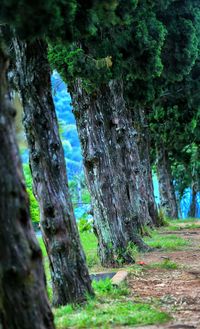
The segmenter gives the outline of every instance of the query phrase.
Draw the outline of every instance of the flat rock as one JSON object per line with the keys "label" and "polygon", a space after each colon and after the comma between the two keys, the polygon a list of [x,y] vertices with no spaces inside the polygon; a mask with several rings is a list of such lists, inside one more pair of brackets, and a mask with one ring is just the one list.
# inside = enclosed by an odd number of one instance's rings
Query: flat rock
{"label": "flat rock", "polygon": [[124,270],[121,270],[119,271],[113,276],[111,280],[112,284],[117,286],[119,285],[126,280],[128,276],[128,272]]}

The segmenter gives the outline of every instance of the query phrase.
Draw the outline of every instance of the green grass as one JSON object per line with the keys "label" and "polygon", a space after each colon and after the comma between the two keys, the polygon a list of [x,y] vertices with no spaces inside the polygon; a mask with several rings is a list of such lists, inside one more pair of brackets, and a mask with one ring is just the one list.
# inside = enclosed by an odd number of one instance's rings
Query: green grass
{"label": "green grass", "polygon": [[156,268],[165,269],[172,270],[180,268],[178,267],[180,266],[176,263],[168,259],[166,259],[161,262],[157,263],[153,263],[150,265],[148,266],[151,268]]}
{"label": "green grass", "polygon": [[42,237],[37,237],[40,247],[41,248],[43,257],[46,257],[47,255],[46,248],[43,241]]}
{"label": "green grass", "polygon": [[156,309],[147,304],[135,303],[126,299],[129,292],[126,286],[123,286],[119,288],[113,288],[109,279],[93,283],[93,286],[95,290],[96,297],[83,306],[75,307],[69,305],[58,309],[54,311],[55,315],[55,321],[57,329],[64,329],[68,327],[73,328],[110,328],[121,325],[141,325],[161,323],[168,321],[170,319],[167,314]]}
{"label": "green grass", "polygon": [[195,229],[200,228],[200,222],[199,224],[193,223],[189,224],[186,224],[184,228],[187,229]]}
{"label": "green grass", "polygon": [[[113,287],[110,280],[108,279],[98,282],[93,281],[93,287],[95,291],[95,299],[88,298],[87,304],[80,306],[67,305],[54,310],[56,327],[57,329],[76,328],[112,328],[116,326],[129,326],[154,324],[163,323],[170,319],[169,315],[159,310],[157,306],[150,305],[139,301],[133,300],[126,285],[122,285],[119,287]],[[160,234],[159,231],[150,231],[151,236],[144,238],[145,242],[152,247],[167,250],[178,250],[188,245],[189,241],[177,236],[173,234]],[[97,254],[97,240],[94,234],[89,232],[82,232],[80,235],[82,244],[86,255],[87,263],[90,269],[98,268],[100,264]],[[44,262],[47,279],[47,287],[50,300],[52,299],[52,294],[51,281],[47,255],[44,244],[40,236],[38,239],[44,258]],[[179,268],[177,264],[169,260],[164,260],[163,262],[150,265],[150,267],[169,269],[174,269]],[[129,245],[130,252],[135,256],[137,255],[138,251],[134,246]],[[141,272],[141,267],[136,264],[136,265],[128,267],[132,272],[138,269]],[[178,224],[174,222],[173,226],[178,226]],[[194,225],[190,221],[188,225]]]}
{"label": "green grass", "polygon": [[84,233],[80,233],[81,242],[86,255],[87,264],[89,268],[100,265],[100,262],[97,253],[97,243],[98,245],[97,239],[94,234],[95,233],[86,232],[82,232]]}
{"label": "green grass", "polygon": [[189,245],[191,243],[187,240],[182,238],[177,236],[178,235],[171,235],[173,234],[167,235],[159,234],[159,232],[155,231],[153,231],[151,237],[148,237],[144,238],[145,242],[150,246],[154,248],[162,249],[167,250],[178,250],[183,248],[184,247]]}
{"label": "green grass", "polygon": [[96,296],[101,297],[115,298],[119,298],[122,296],[128,296],[129,294],[129,290],[126,284],[127,283],[122,283],[119,287],[113,286],[110,279],[108,278],[103,280],[97,281],[93,281],[92,284],[93,288],[95,292]]}
{"label": "green grass", "polygon": [[198,222],[199,221],[200,222],[199,218],[186,218],[184,219],[171,220],[168,222],[173,223],[180,224],[181,223],[185,223]]}
{"label": "green grass", "polygon": [[169,320],[169,316],[165,312],[160,312],[147,304],[135,304],[132,302],[112,302],[112,304],[108,303],[101,304],[94,301],[88,304],[83,308],[74,309],[68,306],[62,308],[55,312],[55,322],[57,329],[76,328],[109,328],[113,327],[117,325],[147,325],[161,323],[165,322]]}
{"label": "green grass", "polygon": [[[180,220],[170,220],[168,221],[168,225],[165,227],[163,228],[162,226],[162,230],[167,231],[177,231],[187,229],[196,229],[200,228],[200,221],[199,219],[191,218],[186,218],[188,219]],[[179,225],[181,224],[186,224],[183,226]]]}
{"label": "green grass", "polygon": [[[121,287],[113,287],[109,279],[92,282],[95,293],[95,299],[88,298],[87,304],[80,306],[67,305],[54,310],[56,329],[77,328],[105,328],[103,329],[111,328],[115,326],[126,325],[142,325],[162,323],[168,321],[170,318],[168,314],[162,312],[148,304],[139,302],[130,301],[130,293],[125,283],[119,286]],[[83,247],[86,253],[87,261],[89,261],[92,266],[100,263],[96,255],[97,247],[97,240],[93,233],[84,232],[80,234]],[[38,238],[44,257],[44,262],[47,279],[47,284],[48,294],[51,302],[52,296],[51,281],[47,255],[42,238]],[[133,247],[133,253],[137,252]]]}

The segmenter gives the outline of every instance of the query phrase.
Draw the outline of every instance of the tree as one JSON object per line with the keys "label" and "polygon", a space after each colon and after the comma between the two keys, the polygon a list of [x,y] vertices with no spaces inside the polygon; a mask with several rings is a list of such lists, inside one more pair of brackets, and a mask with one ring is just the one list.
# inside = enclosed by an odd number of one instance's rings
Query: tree
{"label": "tree", "polygon": [[147,199],[148,205],[148,211],[154,225],[156,226],[160,226],[163,224],[161,218],[159,218],[156,204],[154,195],[154,191],[152,174],[151,153],[150,155],[151,143],[151,137],[150,133],[148,115],[144,104],[144,107],[134,106],[136,107],[132,108],[133,123],[138,135],[137,141],[140,159],[141,164],[141,168],[145,184],[145,193],[144,197]]}
{"label": "tree", "polygon": [[45,283],[45,277],[42,262],[42,254],[35,236],[31,223],[29,210],[28,197],[25,188],[20,161],[13,125],[13,120],[16,112],[6,98],[6,79],[5,75],[8,67],[8,57],[6,56],[1,43],[0,52],[0,143],[1,147],[0,158],[0,206],[1,210],[0,219],[0,318],[0,327],[3,329],[31,329],[35,328],[44,329],[54,329],[53,318],[47,298]]}
{"label": "tree", "polygon": [[111,26],[100,25],[96,27],[95,33],[87,37],[80,37],[78,42],[67,46],[60,44],[51,44],[49,54],[50,61],[53,67],[57,68],[68,85],[73,100],[74,110],[84,157],[84,165],[94,210],[94,218],[96,230],[99,240],[99,251],[101,260],[104,265],[116,264],[118,260],[130,263],[131,259],[127,253],[129,244],[135,244],[142,249],[147,249],[139,237],[144,225],[152,224],[152,220],[149,214],[147,199],[147,190],[142,175],[137,143],[137,133],[133,125],[133,118],[130,108],[126,106],[124,98],[124,84],[127,88],[129,80],[139,79],[144,80],[159,75],[162,68],[160,60],[161,47],[163,43],[165,32],[161,24],[156,18],[152,4],[145,2],[141,4],[136,1],[120,1],[116,10],[116,16],[111,22]]}
{"label": "tree", "polygon": [[159,184],[160,202],[161,207],[164,211],[166,216],[170,218],[178,218],[178,210],[176,198],[174,185],[171,170],[170,159],[169,161],[168,151],[165,149],[164,145],[158,143],[156,147],[157,147],[156,152],[157,150],[156,158],[157,172]]}
{"label": "tree", "polygon": [[[180,162],[177,156],[181,157],[181,151],[189,143],[185,133],[179,134],[176,132],[181,129],[181,124],[184,125],[191,120],[191,114],[190,110],[196,98],[188,94],[194,89],[197,82],[191,77],[195,74],[192,72],[198,59],[199,53],[199,28],[200,6],[198,2],[194,1],[193,3],[176,0],[177,1],[168,1],[164,10],[159,6],[157,9],[157,16],[162,22],[168,31],[162,52],[163,71],[161,77],[152,81],[152,86],[154,87],[155,97],[152,103],[151,124],[151,131],[157,152],[158,175],[160,179],[161,203],[167,210],[166,214],[171,217],[177,217],[177,210],[174,187],[175,182],[171,175],[171,166],[174,160]],[[193,107],[193,112],[197,111],[197,107]]]}
{"label": "tree", "polygon": [[[73,0],[69,1],[55,2],[50,0],[43,3],[30,4],[25,0],[19,3],[14,0],[9,1],[11,2],[3,1],[0,16],[0,21],[4,23],[10,23],[15,29],[17,35],[23,39],[30,40],[36,40],[36,38],[44,38],[44,35],[55,41],[55,36],[65,42],[71,40],[76,41],[77,37],[87,35],[95,27],[96,21],[101,19],[104,14],[110,18],[115,10],[115,4],[112,0],[106,1],[102,1],[100,5],[96,0],[85,2]],[[62,287],[57,286],[60,296],[55,297],[54,302],[58,304],[66,303],[66,301],[85,299],[83,295],[87,291],[92,293],[88,273],[85,265],[85,261],[79,241],[75,221],[73,217],[70,202],[68,210],[63,204],[68,196],[66,183],[59,179],[62,189],[60,199],[62,206],[62,210],[68,212],[65,217],[57,207],[56,210],[60,213],[61,219],[58,224],[55,220],[54,224],[48,219],[55,216],[55,198],[52,205],[48,200],[44,199],[46,203],[43,209],[45,214],[42,218],[46,218],[43,223],[43,232],[45,232],[45,242],[48,250],[51,250],[51,255],[57,254],[54,260],[57,264],[56,268],[52,267],[52,271],[56,271],[53,283],[57,282],[60,276],[58,269],[58,265],[65,266],[64,275],[68,280],[68,287],[73,288],[68,291],[63,285],[63,278],[61,278],[62,283]],[[49,147],[50,154],[44,154],[42,140],[40,145],[40,151],[32,154],[32,166],[38,169],[39,165],[44,166],[45,162],[39,162],[38,168],[37,163],[40,157],[40,152],[44,155],[44,160],[48,159],[51,166],[50,171],[46,172],[47,178],[51,181],[50,173],[53,174],[58,173],[58,169],[62,168],[62,173],[66,176],[63,157],[57,132],[57,125],[52,105],[52,101],[49,97],[49,75],[47,61],[45,57],[45,48],[43,40],[37,41],[31,50],[30,44],[24,43],[25,49],[28,44],[28,53],[25,55],[31,55],[38,47],[43,49],[41,61],[45,63],[44,70],[44,77],[40,74],[36,61],[34,63],[38,75],[42,81],[47,82],[48,87],[43,92],[42,88],[37,79],[31,81],[28,79],[34,77],[34,72],[28,72],[27,79],[25,71],[17,71],[25,81],[20,81],[22,90],[22,95],[25,105],[36,111],[28,102],[31,100],[36,107],[39,102],[39,96],[41,95],[47,98],[50,103],[52,112],[48,113],[50,121],[55,123],[55,131],[51,132],[56,136],[56,143],[52,139],[48,142],[48,131],[42,131],[43,128],[48,126],[48,121],[45,116],[38,127],[31,127],[35,136],[38,131],[43,135],[45,141]],[[34,94],[35,99],[31,98],[30,88],[33,81],[37,83],[35,87],[39,87]],[[38,184],[36,188],[36,193],[38,197],[44,194],[42,190],[42,185]],[[26,123],[27,131],[30,130],[29,120],[35,120],[27,113]],[[29,144],[32,148],[39,146],[34,144],[30,131],[29,138]],[[73,234],[73,239],[65,236],[67,227]],[[60,263],[60,255],[70,256],[64,261]],[[41,178],[36,170],[34,179],[37,183],[37,178]],[[74,264],[73,268],[67,268],[67,262]],[[67,245],[73,253],[68,255]],[[71,283],[77,285],[78,290],[71,286]],[[19,57],[19,66],[26,64],[21,62]],[[58,182],[54,184],[59,192]],[[27,69],[32,68],[31,62],[29,62],[30,67],[24,67]],[[25,90],[24,85],[28,84],[29,88]],[[54,242],[53,235],[59,238]],[[40,105],[39,111],[36,115],[40,114]],[[72,218],[71,222],[69,219],[70,215]],[[52,156],[52,160],[48,158]]]}
{"label": "tree", "polygon": [[119,81],[113,80],[107,85],[99,88],[95,96],[84,93],[82,86],[77,83],[72,93],[74,110],[79,134],[82,145],[85,172],[91,196],[92,205],[94,213],[94,219],[95,231],[97,235],[99,244],[99,256],[103,265],[108,266],[119,264],[121,262],[131,262],[133,260],[130,254],[131,248],[131,244],[135,244],[142,250],[149,250],[143,242],[139,235],[142,225],[146,224],[145,201],[140,198],[141,180],[139,166],[139,157],[135,141],[135,131],[131,123],[131,118],[127,110],[123,97],[123,85]]}
{"label": "tree", "polygon": [[69,193],[66,168],[63,149],[59,135],[58,125],[55,110],[51,93],[50,70],[47,58],[47,46],[44,40],[38,39],[33,42],[29,42],[19,41],[16,37],[13,41],[16,62],[14,74],[18,84],[24,110],[24,125],[29,148],[30,166],[33,178],[34,189],[34,193],[40,207],[40,220],[42,235],[48,253],[53,289],[53,304],[56,306],[68,303],[81,302],[86,299],[87,294],[93,294],[91,286],[91,282],[86,264],[85,256],[81,245]]}

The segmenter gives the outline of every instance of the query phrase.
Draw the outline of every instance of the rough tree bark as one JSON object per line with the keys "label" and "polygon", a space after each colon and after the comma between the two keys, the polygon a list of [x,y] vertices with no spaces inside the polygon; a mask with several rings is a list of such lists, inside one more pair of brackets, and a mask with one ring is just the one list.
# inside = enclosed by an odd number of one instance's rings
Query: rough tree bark
{"label": "rough tree bark", "polygon": [[198,183],[196,182],[192,182],[191,191],[192,189],[192,197],[190,206],[189,213],[188,212],[189,217],[195,218],[197,215],[197,199],[198,187]]}
{"label": "rough tree bark", "polygon": [[146,116],[145,110],[138,107],[133,109],[134,126],[138,133],[138,138],[137,140],[140,159],[143,176],[145,182],[146,190],[146,198],[147,198],[149,214],[154,225],[158,226],[162,225],[159,218],[156,204],[154,194],[153,182],[151,166],[150,159],[150,137],[148,124]]}
{"label": "rough tree bark", "polygon": [[14,133],[13,122],[15,111],[11,106],[5,96],[6,92],[5,73],[7,66],[7,58],[0,47],[0,146],[1,150],[0,155],[0,254],[0,329],[54,329],[53,318],[47,298],[45,283],[45,277],[42,262],[42,254],[38,244],[31,224],[28,197],[25,188],[20,159]]}
{"label": "rough tree bark", "polygon": [[171,173],[171,169],[167,152],[162,144],[157,144],[156,148],[157,158],[157,172],[159,184],[160,204],[164,211],[166,216],[170,218],[178,218],[178,210],[173,181]]}
{"label": "rough tree bark", "polygon": [[63,149],[59,135],[58,125],[55,110],[51,93],[50,70],[47,58],[47,46],[44,41],[38,40],[33,43],[27,43],[14,39],[13,41],[16,57],[16,63],[17,79],[24,109],[24,123],[30,154],[30,165],[33,177],[34,193],[39,203],[40,209],[41,230],[49,258],[53,289],[53,304],[56,306],[68,303],[78,303],[83,302],[86,298],[86,294],[94,294],[91,286],[91,282],[86,264],[85,256],[81,245],[68,189],[67,175]]}
{"label": "rough tree bark", "polygon": [[130,254],[129,246],[133,244],[137,245],[141,250],[148,250],[148,248],[144,243],[139,235],[143,226],[146,222],[147,209],[145,200],[140,198],[141,179],[139,158],[137,146],[135,142],[136,132],[133,128],[132,123],[131,116],[126,107],[123,97],[123,86],[121,82],[112,80],[108,85],[103,85],[94,93],[90,95],[86,94],[82,87],[81,81],[77,80],[73,87],[70,87],[73,101],[74,111],[81,143],[86,177],[91,196],[94,216],[95,229],[98,237],[99,247],[99,254],[101,262],[104,266],[115,266],[122,262],[132,262],[133,260]]}

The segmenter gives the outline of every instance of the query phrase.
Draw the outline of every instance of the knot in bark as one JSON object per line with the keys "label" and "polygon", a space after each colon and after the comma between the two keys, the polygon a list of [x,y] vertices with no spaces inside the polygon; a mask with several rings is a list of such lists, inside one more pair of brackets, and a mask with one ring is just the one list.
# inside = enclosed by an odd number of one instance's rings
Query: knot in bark
{"label": "knot in bark", "polygon": [[37,163],[39,162],[40,156],[40,151],[38,150],[34,150],[36,151],[32,152],[32,160]]}
{"label": "knot in bark", "polygon": [[97,151],[93,153],[94,154],[88,155],[86,156],[84,162],[84,163],[87,168],[91,168],[94,167],[95,164],[98,163],[100,152]]}

